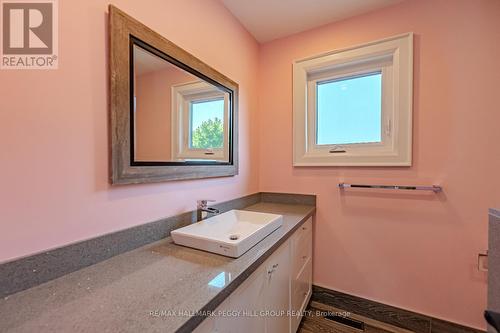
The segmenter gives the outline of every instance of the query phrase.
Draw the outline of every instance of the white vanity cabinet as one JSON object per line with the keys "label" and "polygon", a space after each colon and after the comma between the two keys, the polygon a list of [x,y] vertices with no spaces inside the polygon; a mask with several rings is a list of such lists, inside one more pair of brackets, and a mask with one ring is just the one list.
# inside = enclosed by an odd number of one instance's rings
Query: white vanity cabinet
{"label": "white vanity cabinet", "polygon": [[312,218],[310,218],[231,294],[219,307],[215,312],[220,314],[226,312],[231,316],[217,316],[205,319],[193,332],[200,333],[216,332],[221,333],[253,333],[257,332],[268,333],[283,333],[296,332],[302,316],[294,315],[305,309],[311,296],[312,276]]}
{"label": "white vanity cabinet", "polygon": [[296,332],[301,320],[301,316],[297,315],[306,309],[306,308],[312,293],[312,218],[309,218],[290,238],[292,254],[291,287],[290,308],[292,315],[290,319],[291,332]]}
{"label": "white vanity cabinet", "polygon": [[265,318],[258,314],[265,306],[267,278],[265,267],[261,266],[231,294],[228,300],[223,303],[229,303],[224,306],[231,311],[231,317],[220,317],[215,320],[219,322],[220,332],[234,332],[236,327],[238,333],[242,333],[265,332]]}
{"label": "white vanity cabinet", "polygon": [[287,241],[271,255],[271,257],[265,262],[264,266],[266,270],[267,277],[264,300],[264,308],[266,312],[264,315],[266,327],[266,332],[290,332],[290,322],[288,314],[290,302],[290,242]]}

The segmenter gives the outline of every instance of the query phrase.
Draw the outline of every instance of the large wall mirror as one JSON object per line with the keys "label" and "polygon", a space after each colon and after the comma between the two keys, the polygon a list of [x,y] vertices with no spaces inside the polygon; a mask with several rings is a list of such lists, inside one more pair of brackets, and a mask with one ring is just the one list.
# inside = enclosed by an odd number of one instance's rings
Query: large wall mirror
{"label": "large wall mirror", "polygon": [[135,38],[131,36],[131,63],[133,64],[131,76],[131,102],[133,131],[131,132],[133,165],[140,165],[172,163],[228,163],[230,142],[229,127],[232,91],[211,79],[192,73],[191,69]]}
{"label": "large wall mirror", "polygon": [[238,171],[237,156],[237,113],[238,85],[231,80],[115,7],[110,6],[111,78],[112,165],[111,178],[113,183],[122,184],[227,176],[235,175]]}

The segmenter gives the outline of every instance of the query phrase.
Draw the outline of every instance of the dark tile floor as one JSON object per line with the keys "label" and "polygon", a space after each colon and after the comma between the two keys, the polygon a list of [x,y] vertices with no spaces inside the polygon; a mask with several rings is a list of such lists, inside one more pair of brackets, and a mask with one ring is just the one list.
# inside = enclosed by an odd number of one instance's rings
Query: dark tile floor
{"label": "dark tile floor", "polygon": [[[298,330],[299,333],[359,333],[363,332],[370,333],[412,333],[412,331],[404,329],[361,316],[343,311],[339,309],[328,306],[321,303],[311,302],[303,318]],[[363,323],[364,327],[363,329],[355,328],[345,324],[339,323],[330,319],[325,318],[325,315],[329,315],[333,316],[337,315],[344,316],[352,320],[356,323]]]}

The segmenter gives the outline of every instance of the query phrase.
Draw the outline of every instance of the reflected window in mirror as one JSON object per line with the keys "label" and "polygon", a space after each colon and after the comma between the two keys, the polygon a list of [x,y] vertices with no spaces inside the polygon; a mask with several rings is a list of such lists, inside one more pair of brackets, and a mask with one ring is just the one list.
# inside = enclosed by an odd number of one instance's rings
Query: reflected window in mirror
{"label": "reflected window in mirror", "polygon": [[201,79],[199,73],[193,74],[182,65],[141,42],[132,40],[132,72],[134,80],[131,86],[133,99],[131,103],[131,125],[132,165],[164,163],[183,163],[210,164],[230,163],[230,136],[229,129],[231,96],[228,90],[207,80]]}
{"label": "reflected window in mirror", "polygon": [[174,112],[172,132],[173,147],[172,145],[173,158],[179,160],[187,159],[198,160],[218,160],[227,161],[229,157],[228,154],[229,137],[228,132],[229,110],[229,94],[208,83],[201,81],[174,86],[172,92],[172,96]]}

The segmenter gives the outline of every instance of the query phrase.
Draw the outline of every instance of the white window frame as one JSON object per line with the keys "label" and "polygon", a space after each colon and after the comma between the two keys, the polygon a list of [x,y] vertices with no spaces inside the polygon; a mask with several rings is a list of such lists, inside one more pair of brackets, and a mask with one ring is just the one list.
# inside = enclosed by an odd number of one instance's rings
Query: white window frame
{"label": "white window frame", "polygon": [[[413,33],[406,34],[316,56],[294,62],[293,68],[293,166],[412,166],[412,111],[413,69]],[[316,118],[316,91],[317,83],[327,81],[366,75],[375,72],[382,73],[382,107],[381,142],[334,145],[317,145]]]}
{"label": "white window frame", "polygon": [[[229,111],[229,95],[220,90],[216,89],[213,85],[202,81],[198,81],[172,86],[171,96],[172,110],[171,133],[172,131],[171,150],[173,160],[206,160],[229,161],[229,137],[228,133]],[[224,99],[224,112],[223,127],[224,135],[223,148],[205,149],[194,148],[190,147],[191,115],[191,106],[193,102],[200,102],[213,100]]]}

